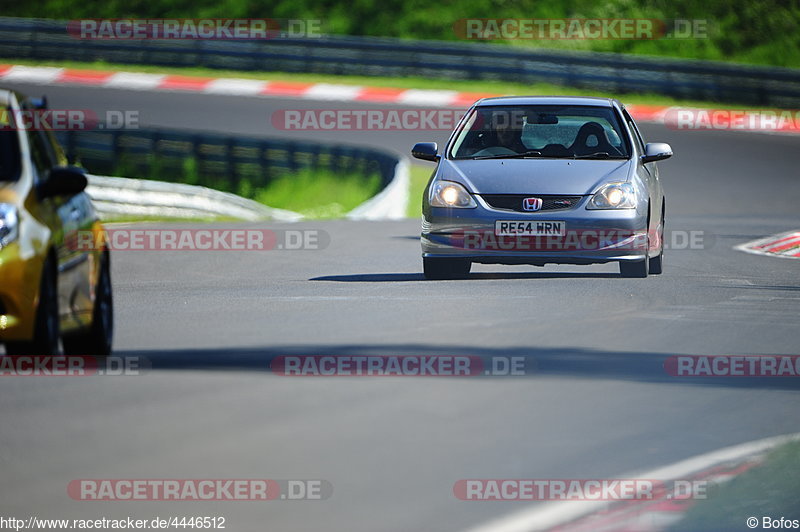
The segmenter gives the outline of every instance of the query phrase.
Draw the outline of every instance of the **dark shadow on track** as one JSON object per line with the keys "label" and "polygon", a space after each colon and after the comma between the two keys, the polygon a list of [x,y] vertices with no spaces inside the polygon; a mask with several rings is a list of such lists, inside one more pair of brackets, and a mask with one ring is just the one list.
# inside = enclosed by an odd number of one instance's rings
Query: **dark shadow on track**
{"label": "dark shadow on track", "polygon": [[[531,347],[493,348],[462,346],[439,346],[412,344],[388,345],[318,345],[254,347],[250,348],[220,348],[164,350],[131,350],[114,352],[114,357],[137,357],[144,373],[169,370],[186,371],[234,371],[271,373],[273,360],[280,356],[439,356],[471,356],[470,367],[479,369],[476,376],[411,377],[417,379],[455,379],[477,383],[500,379],[539,379],[548,377],[617,380],[685,386],[779,389],[800,390],[800,377],[696,377],[674,376],[665,369],[665,365],[676,367],[668,354],[645,352],[617,352],[572,348],[556,348],[550,349]],[[521,357],[525,374],[512,376],[489,376],[484,373],[498,361],[499,356],[509,361],[511,357]]]}
{"label": "dark shadow on track", "polygon": [[[544,272],[540,273],[534,272],[477,272],[456,280],[461,282],[483,280],[543,279],[611,278],[622,278],[619,274],[604,272]],[[368,283],[373,282],[396,282],[427,281],[421,273],[383,273],[381,274],[362,274],[322,276],[309,279],[311,281],[358,282]]]}
{"label": "dark shadow on track", "polygon": [[[800,285],[737,285],[733,287],[738,289],[757,290],[761,290],[784,291],[800,291]],[[730,286],[725,288],[731,288]]]}

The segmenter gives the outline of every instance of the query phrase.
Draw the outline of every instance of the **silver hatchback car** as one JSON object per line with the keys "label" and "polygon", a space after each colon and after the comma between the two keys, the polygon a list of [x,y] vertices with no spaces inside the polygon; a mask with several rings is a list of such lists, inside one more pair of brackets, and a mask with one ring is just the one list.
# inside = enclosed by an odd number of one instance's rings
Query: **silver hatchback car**
{"label": "silver hatchback car", "polygon": [[646,143],[625,107],[618,100],[582,97],[503,97],[479,100],[467,112],[452,133],[442,154],[435,143],[417,143],[412,150],[413,157],[439,163],[424,192],[421,242],[425,278],[444,279],[467,276],[473,263],[526,264],[541,266],[549,263],[578,264],[618,262],[622,277],[644,277],[662,272],[665,199],[655,162],[673,155],[668,143]]}

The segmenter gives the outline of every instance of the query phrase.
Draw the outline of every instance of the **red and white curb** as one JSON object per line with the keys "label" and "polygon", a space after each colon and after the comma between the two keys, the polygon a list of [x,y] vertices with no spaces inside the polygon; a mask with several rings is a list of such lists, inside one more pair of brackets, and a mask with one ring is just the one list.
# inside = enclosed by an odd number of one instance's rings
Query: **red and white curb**
{"label": "red and white curb", "polygon": [[444,90],[427,90],[372,87],[323,83],[311,83],[228,78],[214,78],[190,76],[74,69],[50,67],[40,67],[0,64],[0,81],[46,84],[80,85],[135,90],[163,91],[180,91],[243,96],[288,96],[313,100],[346,101],[451,107],[467,107],[480,98],[498,95],[482,93],[468,93]]}
{"label": "red and white curb", "polygon": [[[504,96],[498,93],[463,92],[451,90],[423,90],[322,83],[308,83],[291,81],[242,79],[78,69],[0,64],[0,81],[55,85],[71,85],[147,91],[167,91],[255,97],[287,97],[320,101],[359,102],[431,107],[467,108],[480,98]],[[637,121],[661,123],[673,129],[735,131],[775,134],[800,134],[800,112],[767,110],[755,111],[718,110],[633,104],[625,106]]]}
{"label": "red and white curb", "polygon": [[[141,73],[0,64],[0,81],[41,84],[72,85],[100,87],[132,90],[194,92],[210,94],[259,97],[291,97],[322,101],[344,101],[393,104],[414,106],[466,108],[480,98],[501,96],[503,94],[436,90],[407,89],[320,83],[311,83],[228,78],[214,78],[191,76]],[[662,122],[669,107],[661,106],[629,105],[628,109],[637,120],[649,122]]]}
{"label": "red and white curb", "polygon": [[735,249],[749,253],[777,257],[795,259],[800,259],[800,231],[792,231],[775,235],[759,239],[735,246]]}
{"label": "red and white curb", "polygon": [[[594,501],[567,501],[553,502],[529,508],[471,529],[467,532],[532,532],[536,531],[559,532],[656,532],[664,530],[680,521],[684,515],[699,500],[695,499],[672,499],[666,496],[658,500]],[[762,463],[767,453],[778,446],[800,440],[800,433],[759,440],[721,449],[641,474],[621,476],[627,479],[704,480],[714,483],[723,483]]]}

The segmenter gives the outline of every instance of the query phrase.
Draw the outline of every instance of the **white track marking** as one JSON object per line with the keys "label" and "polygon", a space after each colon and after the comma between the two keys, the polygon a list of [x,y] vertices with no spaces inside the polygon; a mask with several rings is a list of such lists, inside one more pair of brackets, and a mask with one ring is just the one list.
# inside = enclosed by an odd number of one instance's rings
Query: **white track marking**
{"label": "white track marking", "polygon": [[[560,525],[564,525],[577,519],[605,509],[610,503],[602,501],[589,501],[576,503],[576,501],[559,501],[530,508],[470,529],[468,532],[528,532],[544,530]],[[728,461],[739,460],[771,449],[777,446],[794,441],[800,441],[800,433],[797,433],[758,440],[717,450],[643,473],[630,475],[623,475],[618,478],[635,479],[652,479],[667,480],[678,479]]]}

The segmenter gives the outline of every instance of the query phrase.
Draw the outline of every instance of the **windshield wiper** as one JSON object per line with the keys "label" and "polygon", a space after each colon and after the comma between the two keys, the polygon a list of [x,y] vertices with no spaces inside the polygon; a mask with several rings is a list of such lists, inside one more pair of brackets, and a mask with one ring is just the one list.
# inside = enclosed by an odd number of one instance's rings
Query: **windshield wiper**
{"label": "windshield wiper", "polygon": [[488,155],[473,157],[474,160],[483,159],[495,159],[516,158],[535,157],[543,155],[541,151],[535,150],[531,150],[521,153],[510,154],[502,155]]}
{"label": "windshield wiper", "polygon": [[587,158],[608,159],[626,159],[629,157],[615,155],[613,156],[606,152],[596,152],[591,154],[577,155],[573,155],[572,158],[577,159]]}

